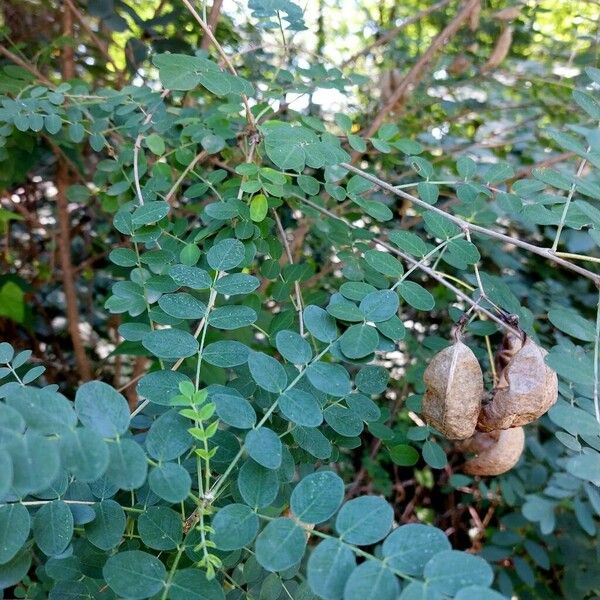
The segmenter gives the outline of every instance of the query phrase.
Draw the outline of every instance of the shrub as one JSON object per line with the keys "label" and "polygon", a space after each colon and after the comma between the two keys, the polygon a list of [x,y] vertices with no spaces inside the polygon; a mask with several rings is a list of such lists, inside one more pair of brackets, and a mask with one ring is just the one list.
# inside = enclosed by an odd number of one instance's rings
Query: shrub
{"label": "shrub", "polygon": [[[242,78],[219,45],[215,61],[203,53],[156,52],[145,67],[158,78],[140,86],[100,87],[74,79],[54,85],[15,78],[0,107],[0,134],[8,149],[21,140],[43,139],[59,157],[58,200],[89,206],[110,262],[91,280],[94,299],[119,323],[112,357],[146,357],[121,390],[86,374],[88,358],[76,323],[70,331],[82,380],[74,389],[47,383],[42,365],[31,366],[32,353],[0,344],[0,545],[0,589],[16,586],[20,597],[209,599],[228,598],[426,598],[491,599],[525,589],[535,598],[573,587],[572,598],[598,592],[593,546],[600,509],[600,421],[598,391],[598,326],[582,314],[597,300],[596,256],[581,254],[600,239],[597,130],[600,71],[590,68],[573,96],[570,131],[547,129],[547,142],[580,158],[577,172],[556,165],[519,176],[510,160],[483,164],[459,152],[440,161],[424,148],[422,129],[409,133],[389,121],[371,131],[346,112],[329,119],[270,108],[268,99],[327,88],[349,93],[354,83],[339,70],[319,64]],[[529,430],[527,455],[512,471],[493,479],[475,479],[461,473],[464,456],[422,417],[423,372],[434,353],[450,345],[450,326],[463,326],[489,391],[499,382],[492,346],[516,326],[549,350],[544,363],[560,377],[560,401]],[[281,26],[284,37],[303,27],[302,12],[293,2],[250,2],[252,20],[262,27]],[[436,493],[472,510],[476,531],[450,541],[442,529]],[[429,499],[407,520],[399,509],[408,479]],[[97,163],[93,177],[74,183],[81,151],[90,147]],[[476,2],[459,7],[460,24],[466,24]],[[63,285],[76,316],[79,291]],[[490,539],[478,556],[473,551],[487,533]],[[404,179],[394,179],[399,168],[409,169]],[[195,14],[202,31],[209,26]]]}

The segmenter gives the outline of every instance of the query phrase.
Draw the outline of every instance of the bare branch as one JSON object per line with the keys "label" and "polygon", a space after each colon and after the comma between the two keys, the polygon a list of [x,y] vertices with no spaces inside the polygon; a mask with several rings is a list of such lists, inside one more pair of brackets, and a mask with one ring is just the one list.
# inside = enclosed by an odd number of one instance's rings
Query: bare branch
{"label": "bare branch", "polygon": [[[294,261],[292,253],[286,234],[278,214],[274,208],[272,212],[273,213],[279,234],[285,249],[289,265],[294,264]],[[304,305],[299,282],[295,279],[294,284],[296,300],[296,307],[298,314],[300,335],[304,337],[303,309]]]}
{"label": "bare branch", "polygon": [[[215,32],[219,18],[223,0],[213,0],[210,12],[208,16],[207,24],[211,31]],[[205,50],[209,48],[211,44],[211,39],[208,35],[204,35],[201,41],[200,47]]]}
{"label": "bare branch", "polygon": [[45,76],[34,66],[28,63],[20,57],[9,50],[2,45],[0,45],[0,53],[17,65],[28,71],[30,73],[39,81],[45,85],[51,88],[55,87],[53,83]]}
{"label": "bare branch", "polygon": [[449,4],[451,0],[441,0],[435,4],[405,19],[396,27],[386,32],[373,42],[351,56],[342,63],[342,68],[347,66],[355,61],[362,56],[368,54],[374,49],[391,41],[405,28]]}
{"label": "bare branch", "polygon": [[[454,293],[459,298],[467,303],[481,313],[484,314],[503,328],[518,335],[518,332],[496,315],[482,306],[445,279],[433,269],[417,260],[411,256],[399,250],[384,240],[376,237],[371,239],[389,251],[389,252],[398,256],[410,264],[415,266],[430,277],[435,280]],[[297,198],[309,206],[331,218],[335,219],[342,222],[352,229],[360,229],[346,219],[337,215],[313,202],[298,195],[293,196]]]}
{"label": "bare branch", "polygon": [[[439,50],[443,48],[451,37],[455,35],[467,20],[474,8],[478,5],[480,0],[469,0],[462,9],[434,39],[428,48],[410,70],[391,96],[389,100],[381,109],[375,117],[364,136],[366,138],[372,137],[392,111],[398,112],[398,107],[405,99],[409,91],[421,82],[424,76],[427,68]],[[351,162],[355,162],[363,153],[354,151]]]}
{"label": "bare branch", "polygon": [[550,249],[540,247],[507,235],[466,221],[424,201],[402,190],[396,188],[390,184],[348,163],[342,163],[339,165],[360,176],[381,188],[393,194],[409,201],[422,208],[436,213],[453,222],[463,229],[478,233],[507,243],[521,248],[562,266],[583,276],[593,281],[596,285],[600,285],[600,276],[588,270],[563,259]]}

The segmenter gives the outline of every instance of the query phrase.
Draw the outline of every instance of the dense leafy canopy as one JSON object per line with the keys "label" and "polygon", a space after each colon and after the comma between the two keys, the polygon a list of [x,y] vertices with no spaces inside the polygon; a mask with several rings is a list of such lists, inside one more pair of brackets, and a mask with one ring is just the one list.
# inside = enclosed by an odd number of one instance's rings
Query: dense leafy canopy
{"label": "dense leafy canopy", "polygon": [[[600,592],[597,570],[598,520],[600,513],[600,305],[598,301],[600,228],[600,87],[593,2],[503,2],[318,3],[316,8],[287,0],[250,0],[221,12],[221,2],[32,2],[36,10],[9,0],[0,9],[0,213],[6,273],[0,280],[0,414],[0,587],[5,598],[88,598],[376,600],[596,597]],[[423,371],[433,355],[450,344],[458,322],[484,371],[487,391],[502,385],[502,333],[517,324],[547,352],[544,361],[560,378],[558,403],[527,431],[527,449],[514,469],[495,478],[466,476],[462,450],[423,420]]]}

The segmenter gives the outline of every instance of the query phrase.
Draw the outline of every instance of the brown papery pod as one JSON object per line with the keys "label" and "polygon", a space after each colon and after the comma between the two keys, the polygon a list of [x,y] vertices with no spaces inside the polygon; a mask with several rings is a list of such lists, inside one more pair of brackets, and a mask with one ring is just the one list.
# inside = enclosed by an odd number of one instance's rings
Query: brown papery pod
{"label": "brown papery pod", "polygon": [[495,476],[509,471],[518,461],[523,451],[525,439],[523,427],[490,432],[477,432],[473,437],[462,444],[462,451],[477,455],[465,463],[463,470],[468,475]]}
{"label": "brown papery pod", "polygon": [[480,431],[493,431],[523,426],[535,420],[548,411],[557,400],[558,382],[556,373],[545,364],[544,357],[547,353],[530,338],[526,338],[523,343],[517,336],[510,334],[505,339],[505,348],[498,363],[503,364],[503,355],[510,356],[501,373],[491,401],[482,407],[477,426]]}
{"label": "brown papery pod", "polygon": [[498,11],[493,15],[496,19],[509,22],[515,20],[520,16],[522,7],[518,5],[507,7]]}
{"label": "brown papery pod", "polygon": [[475,31],[479,28],[481,9],[481,2],[478,2],[473,8],[470,12],[468,20],[469,28],[471,31]]}
{"label": "brown papery pod", "polygon": [[472,63],[464,54],[458,54],[454,59],[448,67],[448,71],[451,75],[456,76],[463,74],[464,72],[468,70]]}
{"label": "brown papery pod", "polygon": [[480,365],[472,351],[460,340],[434,356],[424,373],[426,389],[423,399],[422,414],[426,422],[450,439],[466,439],[473,435],[481,407],[483,392],[483,377]]}
{"label": "brown papery pod", "polygon": [[380,88],[381,98],[383,104],[387,104],[399,86],[402,80],[401,72],[397,69],[392,69],[383,72],[381,76],[379,88]]}
{"label": "brown papery pod", "polygon": [[483,66],[481,70],[484,72],[491,71],[502,63],[508,54],[512,43],[512,39],[513,31],[512,27],[508,26],[502,32],[498,38],[495,46],[490,56],[487,61]]}

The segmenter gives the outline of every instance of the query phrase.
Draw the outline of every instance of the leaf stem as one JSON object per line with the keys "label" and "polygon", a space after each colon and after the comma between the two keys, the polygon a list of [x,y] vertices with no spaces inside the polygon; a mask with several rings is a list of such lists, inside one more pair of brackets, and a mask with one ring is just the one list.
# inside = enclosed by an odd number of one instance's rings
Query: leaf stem
{"label": "leaf stem", "polygon": [[419,198],[396,188],[392,185],[371,174],[348,163],[340,163],[340,166],[358,175],[385,190],[404,199],[408,200],[417,206],[437,214],[456,224],[464,230],[481,234],[491,238],[506,242],[511,245],[521,248],[562,266],[600,285],[600,276],[588,270],[557,256],[553,250],[540,247],[522,240],[467,221],[426,202]]}
{"label": "leaf stem", "polygon": [[[316,362],[325,355],[332,345],[328,344],[323,350],[312,359],[310,363],[302,368],[294,379],[281,393],[277,399],[269,408],[254,429],[259,429],[270,417],[275,410],[278,404],[279,397],[294,387],[304,375],[309,366]],[[218,493],[241,458],[245,449],[245,441],[241,446],[239,451],[228,466],[226,470],[209,492],[212,496],[216,498]]]}
{"label": "leaf stem", "polygon": [[593,397],[596,419],[600,424],[600,366],[599,362],[600,356],[600,287],[599,290],[599,295],[597,307],[596,326],[594,350],[594,378]]}
{"label": "leaf stem", "polygon": [[[284,246],[288,261],[290,265],[294,264],[293,256],[286,234],[279,216],[275,208],[271,211],[275,220],[279,235]],[[299,324],[299,332],[302,337],[304,337],[304,331],[303,310],[304,304],[300,287],[298,280],[294,280],[294,287],[296,299],[296,309],[298,314]]]}
{"label": "leaf stem", "polygon": [[[552,246],[552,251],[556,252],[560,239],[561,234],[566,220],[568,210],[576,188],[576,181],[571,186],[565,203],[561,217]],[[576,178],[580,177],[587,162],[587,159],[583,158],[579,165],[576,174]],[[588,145],[587,152],[591,149]]]}
{"label": "leaf stem", "polygon": [[170,587],[172,581],[174,577],[178,565],[185,548],[185,544],[182,544],[178,547],[177,552],[165,583],[165,588],[161,596],[161,600],[167,600]]}
{"label": "leaf stem", "polygon": [[445,240],[439,244],[423,257],[403,274],[399,280],[393,285],[391,289],[393,290],[406,280],[410,274],[423,265],[434,255],[440,250],[444,248],[450,241],[465,236],[462,233]]}

